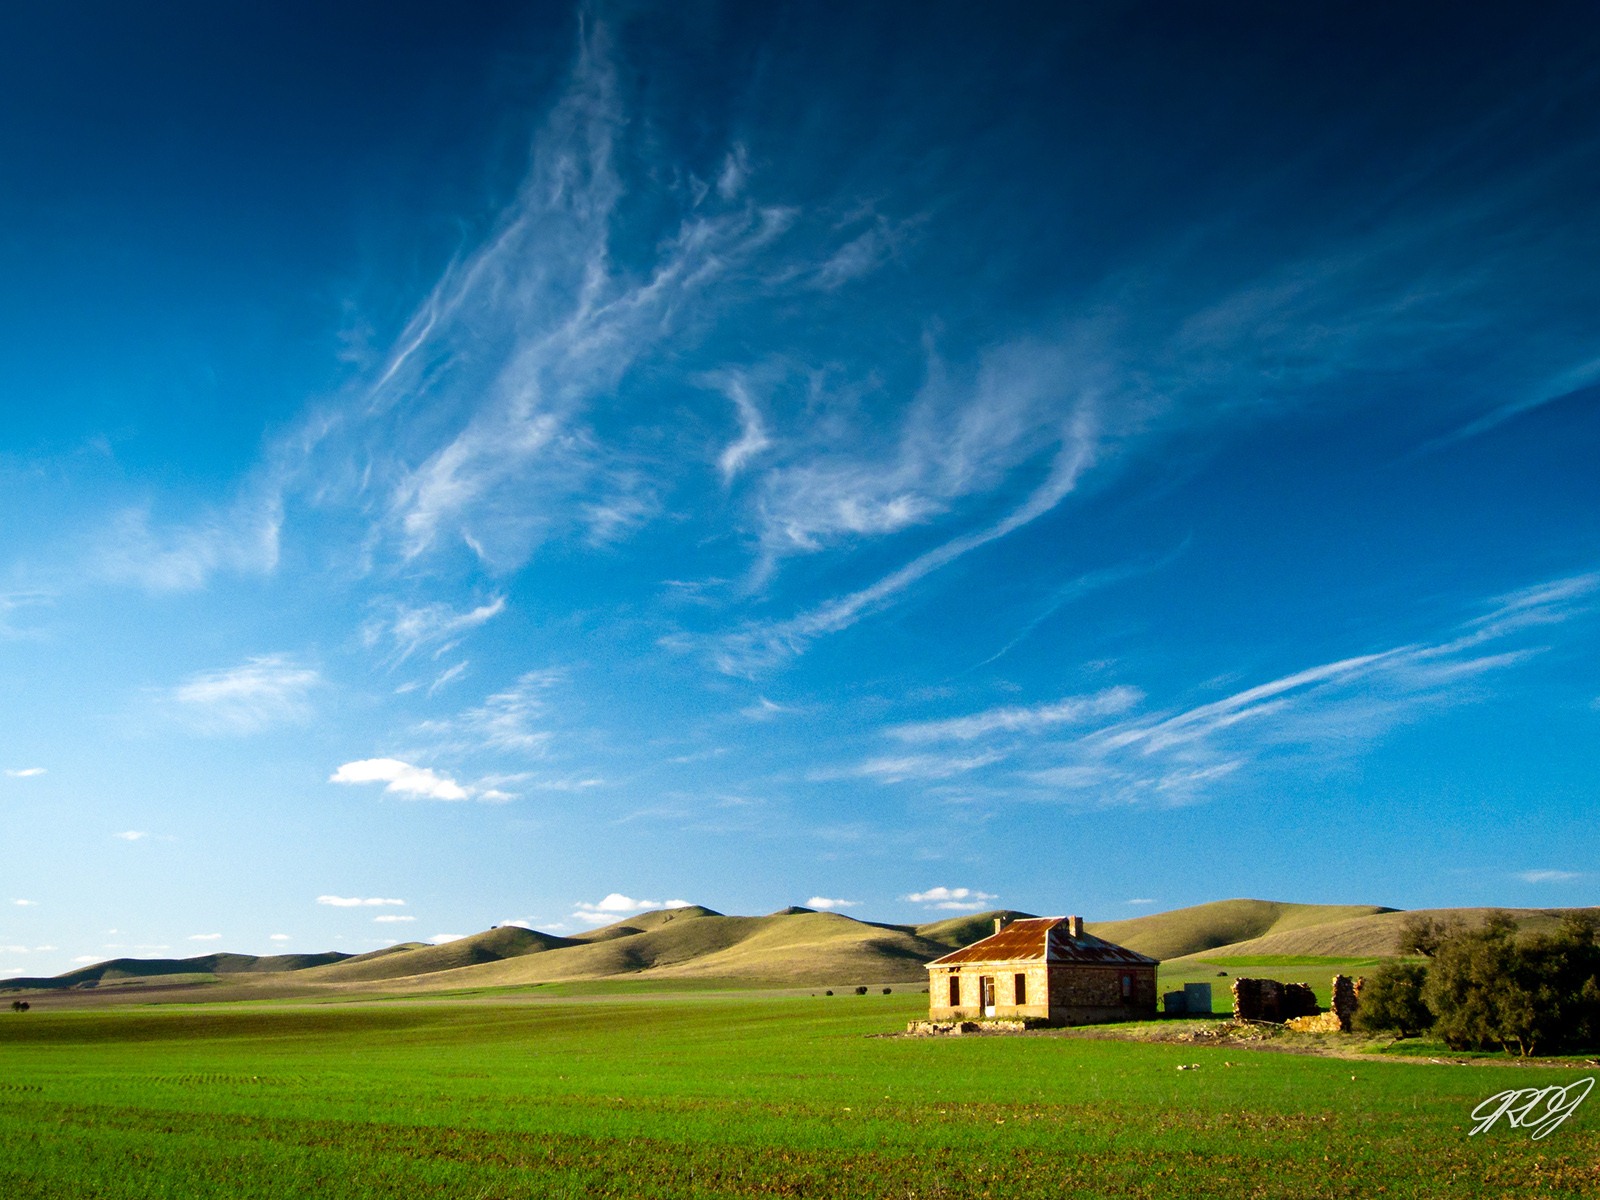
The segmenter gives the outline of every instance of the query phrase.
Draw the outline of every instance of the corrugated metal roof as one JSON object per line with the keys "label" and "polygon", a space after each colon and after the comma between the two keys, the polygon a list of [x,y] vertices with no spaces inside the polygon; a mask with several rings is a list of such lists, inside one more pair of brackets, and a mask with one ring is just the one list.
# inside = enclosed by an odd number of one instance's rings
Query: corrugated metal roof
{"label": "corrugated metal roof", "polygon": [[1156,965],[1157,960],[1085,933],[1072,937],[1067,917],[1017,919],[997,933],[935,960],[928,967],[973,963],[1024,961],[1064,962],[1109,965]]}

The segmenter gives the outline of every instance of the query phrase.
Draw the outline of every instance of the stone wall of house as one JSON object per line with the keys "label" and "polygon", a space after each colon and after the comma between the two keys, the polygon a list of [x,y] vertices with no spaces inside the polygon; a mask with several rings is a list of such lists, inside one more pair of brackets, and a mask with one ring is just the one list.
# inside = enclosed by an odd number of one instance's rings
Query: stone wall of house
{"label": "stone wall of house", "polygon": [[1321,1011],[1310,985],[1302,983],[1286,983],[1270,979],[1236,978],[1232,985],[1234,1019],[1283,1023],[1298,1017],[1318,1015]]}

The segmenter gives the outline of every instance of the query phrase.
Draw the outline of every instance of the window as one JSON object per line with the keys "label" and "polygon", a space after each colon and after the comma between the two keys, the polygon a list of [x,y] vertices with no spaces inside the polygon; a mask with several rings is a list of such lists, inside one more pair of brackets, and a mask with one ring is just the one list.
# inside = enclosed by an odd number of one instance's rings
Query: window
{"label": "window", "polygon": [[1019,1006],[1027,1003],[1026,974],[1019,973],[1014,976],[1014,1003]]}
{"label": "window", "polygon": [[950,1007],[959,1007],[960,1003],[960,977],[956,972],[952,972],[949,977],[949,1003]]}
{"label": "window", "polygon": [[1131,999],[1134,991],[1134,976],[1130,973],[1124,973],[1121,980],[1122,986],[1122,995],[1124,999]]}

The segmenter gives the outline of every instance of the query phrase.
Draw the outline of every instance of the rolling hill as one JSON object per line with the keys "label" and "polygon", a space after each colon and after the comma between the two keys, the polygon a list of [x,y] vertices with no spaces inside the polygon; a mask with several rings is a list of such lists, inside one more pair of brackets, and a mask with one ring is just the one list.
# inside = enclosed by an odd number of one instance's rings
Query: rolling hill
{"label": "rolling hill", "polygon": [[[333,993],[415,994],[447,990],[613,979],[721,981],[737,986],[823,987],[925,982],[924,963],[990,934],[995,918],[1017,919],[1031,914],[1008,910],[963,915],[915,926],[873,923],[795,906],[762,917],[727,916],[700,905],[642,913],[600,928],[563,937],[508,925],[439,945],[410,942],[355,956],[337,953],[265,956],[214,954],[185,959],[114,959],[53,977],[0,980],[0,989],[155,993],[174,999],[202,989],[206,999]],[[1314,905],[1235,898],[1131,919],[1088,924],[1093,934],[1168,962],[1281,955],[1357,958],[1392,955],[1406,912],[1372,905]],[[1562,910],[1510,910],[1527,931],[1553,928]],[[1425,910],[1479,924],[1488,909]]]}
{"label": "rolling hill", "polygon": [[[1119,921],[1088,923],[1089,931],[1102,938],[1162,960],[1187,956],[1284,934],[1397,911],[1372,905],[1344,906],[1315,905],[1244,899],[1231,899]],[[1313,953],[1309,951],[1261,951],[1265,953]]]}

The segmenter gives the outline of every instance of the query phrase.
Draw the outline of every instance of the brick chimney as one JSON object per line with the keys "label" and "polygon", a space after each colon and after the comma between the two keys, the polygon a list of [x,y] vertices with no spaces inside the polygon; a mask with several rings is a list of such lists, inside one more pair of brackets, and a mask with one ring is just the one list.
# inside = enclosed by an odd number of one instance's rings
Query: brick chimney
{"label": "brick chimney", "polygon": [[1067,918],[1067,930],[1069,935],[1075,939],[1083,937],[1083,920],[1081,916],[1073,915]]}

